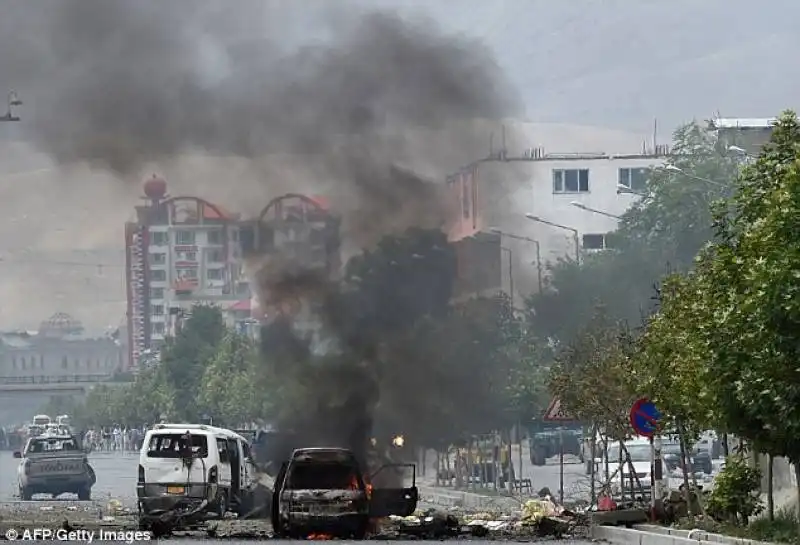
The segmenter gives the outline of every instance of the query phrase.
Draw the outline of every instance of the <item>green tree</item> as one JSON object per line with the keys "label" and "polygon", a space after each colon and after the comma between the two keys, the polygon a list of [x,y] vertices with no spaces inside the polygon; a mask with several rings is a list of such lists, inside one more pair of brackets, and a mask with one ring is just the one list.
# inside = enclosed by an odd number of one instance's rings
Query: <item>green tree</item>
{"label": "green tree", "polygon": [[744,170],[739,189],[730,206],[717,214],[719,241],[702,256],[709,292],[706,298],[711,319],[698,333],[709,348],[708,372],[721,403],[721,408],[727,424],[732,431],[752,440],[758,449],[779,456],[786,456],[795,464],[800,463],[800,350],[796,340],[800,319],[800,215],[800,126],[794,112],[784,113],[757,161]]}
{"label": "green tree", "polygon": [[228,331],[217,351],[209,361],[203,375],[199,395],[199,408],[214,418],[215,423],[236,427],[263,414],[266,392],[259,390],[259,362],[255,344],[252,340],[233,331]]}
{"label": "green tree", "polygon": [[578,420],[595,425],[612,437],[625,438],[630,434],[629,413],[631,405],[640,394],[639,386],[631,377],[628,366],[634,345],[630,334],[624,324],[611,320],[600,307],[592,319],[572,341],[562,348],[551,371],[549,387],[552,392],[561,402],[564,408]]}
{"label": "green tree", "polygon": [[207,362],[216,354],[227,330],[220,309],[214,306],[196,305],[192,307],[190,315],[174,338],[168,338],[161,352],[161,359],[158,369],[159,379],[164,381],[165,386],[172,394],[171,418],[196,421],[200,415],[200,408],[198,404],[198,395]]}

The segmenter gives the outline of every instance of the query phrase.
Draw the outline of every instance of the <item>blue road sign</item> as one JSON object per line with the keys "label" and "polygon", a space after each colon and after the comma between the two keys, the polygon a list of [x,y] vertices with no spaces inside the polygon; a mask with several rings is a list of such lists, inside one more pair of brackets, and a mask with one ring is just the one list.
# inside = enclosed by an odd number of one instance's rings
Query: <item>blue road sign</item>
{"label": "blue road sign", "polygon": [[641,398],[634,402],[630,412],[630,422],[633,429],[637,434],[646,437],[652,437],[658,430],[659,422],[662,416],[653,402],[645,398]]}

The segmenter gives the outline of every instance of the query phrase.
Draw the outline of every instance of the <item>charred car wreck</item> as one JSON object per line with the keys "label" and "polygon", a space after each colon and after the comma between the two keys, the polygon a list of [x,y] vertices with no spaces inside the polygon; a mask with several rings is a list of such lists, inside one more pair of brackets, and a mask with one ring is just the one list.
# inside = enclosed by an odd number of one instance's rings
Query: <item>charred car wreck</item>
{"label": "charred car wreck", "polygon": [[[320,534],[343,538],[363,539],[369,529],[371,519],[387,517],[391,515],[410,516],[417,507],[418,493],[415,483],[415,468],[413,464],[389,464],[382,466],[373,476],[362,472],[361,465],[352,451],[341,448],[305,448],[295,450],[288,462],[283,463],[275,481],[271,510],[271,522],[276,536],[299,538]],[[382,472],[395,474],[384,482],[401,482],[397,477],[399,471],[411,468],[411,483],[379,488],[372,484]]]}

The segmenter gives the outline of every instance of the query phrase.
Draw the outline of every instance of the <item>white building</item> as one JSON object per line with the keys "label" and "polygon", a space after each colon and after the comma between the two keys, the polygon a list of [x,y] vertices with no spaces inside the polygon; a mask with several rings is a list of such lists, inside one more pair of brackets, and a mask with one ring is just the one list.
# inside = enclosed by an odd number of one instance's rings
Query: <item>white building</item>
{"label": "white building", "polygon": [[[606,233],[616,230],[619,218],[637,198],[635,193],[645,191],[649,169],[663,164],[668,153],[666,146],[659,146],[655,152],[613,155],[602,153],[547,153],[541,148],[529,149],[523,156],[492,159],[475,163],[447,179],[453,205],[448,226],[450,241],[457,241],[483,233],[503,233],[499,241],[504,251],[498,252],[501,261],[499,269],[501,273],[500,285],[510,292],[509,284],[514,283],[515,297],[537,290],[535,275],[529,273],[539,265],[545,272],[548,263],[563,258],[575,259],[577,254],[606,248]],[[474,263],[460,263],[460,267],[475,267]],[[527,214],[536,217],[538,221],[526,218]]]}

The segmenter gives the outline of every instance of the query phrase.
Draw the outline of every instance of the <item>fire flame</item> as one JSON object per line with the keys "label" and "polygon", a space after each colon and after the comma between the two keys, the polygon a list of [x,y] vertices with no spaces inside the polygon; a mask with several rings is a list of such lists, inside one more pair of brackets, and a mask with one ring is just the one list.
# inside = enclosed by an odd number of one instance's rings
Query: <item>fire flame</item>
{"label": "fire flame", "polygon": [[393,438],[392,443],[394,446],[399,447],[403,447],[404,443],[404,438],[402,435],[398,435]]}
{"label": "fire flame", "polygon": [[333,536],[329,534],[319,533],[312,533],[307,536],[308,541],[309,540],[329,540],[333,539]]}

